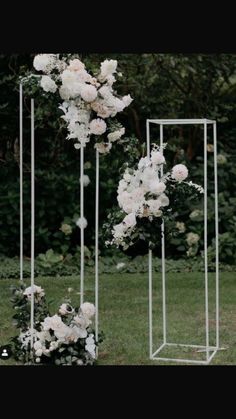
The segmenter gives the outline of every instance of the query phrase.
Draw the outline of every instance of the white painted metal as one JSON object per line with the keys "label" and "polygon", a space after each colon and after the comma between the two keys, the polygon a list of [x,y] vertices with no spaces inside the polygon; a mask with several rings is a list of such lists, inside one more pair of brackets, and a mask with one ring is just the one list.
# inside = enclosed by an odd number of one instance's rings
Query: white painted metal
{"label": "white painted metal", "polygon": [[98,314],[99,292],[99,261],[98,257],[99,253],[99,152],[96,148],[96,187],[95,208],[95,306],[96,310],[95,317],[95,335],[97,341],[98,339]]}
{"label": "white painted metal", "polygon": [[80,231],[81,239],[80,241],[81,249],[80,274],[80,303],[81,305],[84,301],[84,225],[83,227],[84,221],[84,180],[83,182],[84,176],[84,147],[85,146],[81,145],[80,152],[80,216],[81,224]]}
{"label": "white painted metal", "polygon": [[209,349],[208,351],[209,343],[209,318],[208,295],[208,265],[207,242],[207,125],[205,121],[204,126],[204,259],[205,281],[205,314],[206,340],[206,344],[207,352],[206,351],[207,358],[207,362],[209,358]]}
{"label": "white painted metal", "polygon": [[215,251],[216,255],[215,259],[216,267],[216,345],[219,349],[220,344],[219,339],[219,231],[218,208],[218,187],[217,164],[217,133],[216,122],[214,122],[213,129],[214,154],[214,174],[215,196]]}
{"label": "white painted metal", "polygon": [[[217,142],[216,121],[205,119],[172,119],[168,120],[164,119],[147,119],[146,123],[147,149],[147,156],[150,156],[150,123],[152,123],[160,125],[160,149],[162,149],[163,141],[163,125],[202,124],[204,131],[204,232],[205,286],[205,325],[206,333],[205,337],[206,341],[206,345],[192,345],[184,344],[166,343],[167,324],[166,323],[166,292],[165,287],[166,283],[165,272],[165,243],[162,238],[162,286],[163,320],[163,342],[153,354],[153,337],[152,288],[152,252],[149,250],[149,347],[150,359],[155,360],[180,362],[198,364],[208,365],[219,349],[219,270],[218,219],[218,189],[217,166]],[[208,269],[207,246],[207,125],[212,123],[213,129],[214,153],[214,173],[215,195],[215,238],[216,244],[215,248],[216,254],[216,340],[216,346],[209,346],[209,317],[208,294]],[[206,361],[202,360],[184,359],[177,358],[155,357],[165,346],[170,346],[196,348],[202,349],[202,351],[206,352]],[[162,228],[164,233],[164,225],[163,223]],[[211,350],[214,353],[210,354]]]}
{"label": "white painted metal", "polygon": [[[162,238],[161,236],[162,256],[162,294],[163,314],[163,342],[165,345],[166,341],[166,334],[167,330],[166,321],[166,288],[165,267],[165,234],[164,221],[163,221],[161,226],[161,230]],[[163,155],[163,126],[164,125],[160,124],[160,151]],[[161,168],[161,176],[163,176],[163,165]]]}
{"label": "white painted metal", "polygon": [[170,125],[183,125],[188,124],[186,125],[203,124],[205,123],[210,124],[214,124],[215,121],[207,119],[150,119],[146,121],[148,121],[155,124]]}
{"label": "white painted metal", "polygon": [[19,142],[19,153],[20,185],[20,280],[23,281],[23,88],[22,83],[20,83],[19,88]]}
{"label": "white painted metal", "polygon": [[153,344],[153,328],[152,309],[152,251],[153,250],[149,249],[149,351],[150,357],[152,356]]}
{"label": "white painted metal", "polygon": [[34,124],[34,99],[31,99],[31,318],[30,324],[31,336],[31,348],[33,347],[34,337],[33,333],[34,325],[34,268],[34,264],[35,242],[35,147]]}
{"label": "white painted metal", "polygon": [[[31,285],[32,291],[34,286],[34,268],[35,246],[35,185],[34,181],[35,177],[35,149],[34,116],[34,99],[31,99]],[[95,327],[96,341],[98,338],[98,315],[99,293],[99,261],[98,257],[99,251],[99,153],[96,149],[96,186],[95,209],[95,305],[96,309],[95,320]],[[23,280],[23,87],[21,83],[19,86],[19,124],[20,152],[19,150],[20,158],[20,279]],[[80,290],[80,303],[84,303],[84,230],[83,226],[84,214],[84,184],[83,180],[84,174],[84,147],[82,146],[80,150],[80,207],[81,229],[81,243]],[[33,347],[34,339],[33,333],[34,325],[34,298],[31,298],[30,330],[31,332],[31,347]]]}

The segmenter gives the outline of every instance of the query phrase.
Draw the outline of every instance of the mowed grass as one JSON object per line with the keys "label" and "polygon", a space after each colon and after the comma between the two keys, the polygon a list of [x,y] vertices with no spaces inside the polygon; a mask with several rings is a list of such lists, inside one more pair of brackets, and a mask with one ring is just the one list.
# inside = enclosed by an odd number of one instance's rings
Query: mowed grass
{"label": "mowed grass", "polygon": [[[110,275],[101,275],[99,279],[99,325],[105,336],[104,342],[99,347],[99,365],[182,365],[174,362],[153,361],[149,359],[148,291],[148,277],[144,274],[126,274],[119,273]],[[204,274],[198,273],[167,273],[167,342],[205,345],[205,338]],[[231,365],[236,364],[236,274],[231,272],[220,273],[220,345],[225,350],[218,351],[210,365]],[[44,278],[36,278],[36,284],[41,286],[45,289],[48,300],[53,300],[51,307],[52,313],[56,312],[57,308],[68,294],[68,287],[72,287],[73,291],[70,295],[73,304],[79,304],[79,277]],[[12,325],[13,310],[9,300],[11,295],[10,285],[18,281],[6,280],[0,280],[0,345],[7,344],[10,337],[15,335],[16,331]],[[162,313],[161,274],[154,273],[153,281],[153,353],[162,342]],[[214,274],[209,273],[209,306],[210,344],[215,345],[215,284]],[[171,357],[196,359],[205,359],[205,352],[198,353],[196,349],[178,348],[170,348],[159,355]],[[85,281],[85,301],[94,302],[94,280],[93,276],[86,276]],[[16,364],[14,360],[10,359],[6,361],[0,361],[0,365],[9,365]]]}

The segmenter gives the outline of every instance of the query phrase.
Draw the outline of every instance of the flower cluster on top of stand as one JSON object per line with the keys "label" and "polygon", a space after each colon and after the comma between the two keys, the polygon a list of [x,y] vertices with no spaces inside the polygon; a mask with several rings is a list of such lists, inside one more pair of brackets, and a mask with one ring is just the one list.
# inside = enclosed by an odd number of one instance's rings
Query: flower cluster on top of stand
{"label": "flower cluster on top of stand", "polygon": [[[163,175],[163,167],[165,163],[165,158],[162,152],[158,146],[154,145],[151,154],[150,158],[146,157],[140,159],[137,169],[127,167],[119,183],[118,190],[118,203],[121,210],[116,211],[122,220],[118,224],[112,225],[112,239],[106,241],[106,245],[113,245],[120,246],[125,250],[139,239],[147,239],[151,238],[150,234],[144,234],[150,229],[150,224],[158,219],[159,226],[166,217],[171,217],[177,203],[176,196],[181,195],[182,199],[190,193],[193,195],[204,192],[202,187],[190,181],[184,181],[188,176],[188,170],[186,166],[182,164],[178,164],[173,167],[171,171]],[[165,148],[166,144],[162,147]]]}
{"label": "flower cluster on top of stand", "polygon": [[95,333],[92,327],[92,319],[95,314],[95,306],[88,302],[84,302],[80,307],[74,308],[70,303],[69,299],[60,306],[56,314],[51,315],[48,308],[45,297],[45,292],[41,287],[34,285],[34,318],[33,341],[33,350],[31,350],[30,308],[32,293],[32,287],[25,288],[25,284],[18,287],[13,287],[13,294],[12,301],[16,314],[13,316],[15,324],[20,330],[20,334],[12,339],[12,351],[15,359],[19,360],[26,364],[44,364],[67,365],[90,365],[94,364],[96,357],[96,347],[99,345],[95,338]]}
{"label": "flower cluster on top of stand", "polygon": [[76,149],[86,145],[90,140],[91,135],[95,135],[95,147],[101,153],[105,154],[109,152],[113,143],[119,140],[125,132],[125,128],[113,118],[120,112],[130,105],[133,100],[129,94],[122,97],[118,95],[113,86],[116,81],[116,76],[121,77],[122,73],[117,73],[117,60],[106,60],[101,63],[99,71],[93,75],[88,72],[83,62],[77,58],[70,59],[68,55],[60,58],[59,54],[40,54],[34,57],[33,65],[36,70],[45,73],[40,78],[40,85],[44,91],[54,93],[58,92],[59,96],[63,101],[59,107],[65,114],[61,117],[67,122],[68,134],[67,139],[72,139],[76,141],[74,145]]}

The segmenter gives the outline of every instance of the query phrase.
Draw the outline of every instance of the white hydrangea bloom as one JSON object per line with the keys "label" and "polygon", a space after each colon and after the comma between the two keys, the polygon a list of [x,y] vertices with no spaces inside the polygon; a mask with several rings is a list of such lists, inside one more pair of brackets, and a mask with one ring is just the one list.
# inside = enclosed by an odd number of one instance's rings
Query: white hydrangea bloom
{"label": "white hydrangea bloom", "polygon": [[53,69],[55,66],[57,61],[57,57],[56,54],[39,54],[34,57],[33,64],[34,68],[38,71],[41,71],[46,73],[50,73]]}
{"label": "white hydrangea bloom", "polygon": [[57,89],[57,86],[53,79],[49,76],[45,75],[43,76],[42,77],[40,83],[41,86],[45,92],[50,92],[55,93]]}
{"label": "white hydrangea bloom", "polygon": [[82,220],[81,216],[76,222],[76,225],[81,229],[85,229],[87,227],[88,223],[85,217],[84,216]]}

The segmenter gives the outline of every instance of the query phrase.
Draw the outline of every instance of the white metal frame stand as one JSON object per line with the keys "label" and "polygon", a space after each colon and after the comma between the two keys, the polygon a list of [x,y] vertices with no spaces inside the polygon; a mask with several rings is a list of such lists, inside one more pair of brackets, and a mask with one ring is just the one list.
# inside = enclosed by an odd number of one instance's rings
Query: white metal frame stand
{"label": "white metal frame stand", "polygon": [[[167,338],[166,297],[165,253],[165,236],[162,234],[161,247],[162,245],[162,301],[163,333],[163,343],[153,352],[153,302],[152,285],[153,281],[152,258],[152,251],[149,249],[149,339],[149,356],[151,360],[169,361],[186,363],[201,364],[209,364],[219,349],[219,342],[219,265],[218,226],[218,190],[217,167],[217,138],[216,121],[205,119],[147,119],[146,124],[147,146],[147,155],[150,156],[150,124],[157,124],[160,128],[160,151],[163,152],[163,126],[170,125],[202,124],[204,128],[204,249],[205,271],[205,345],[193,345],[178,343],[168,343]],[[215,274],[216,315],[215,338],[215,346],[209,346],[209,318],[208,295],[208,269],[207,246],[207,125],[213,126],[214,161],[214,182],[215,204],[215,259],[216,263]],[[160,351],[168,347],[185,347],[195,349],[202,352],[206,352],[206,360],[200,360],[177,358],[169,358],[159,356]],[[164,233],[164,221],[161,227],[162,233]]]}
{"label": "white metal frame stand", "polygon": [[[31,286],[33,289],[34,283],[35,271],[34,267],[35,251],[35,186],[34,182],[35,176],[35,138],[34,115],[34,99],[31,99]],[[98,257],[99,253],[99,183],[99,153],[96,149],[96,177],[95,200],[95,306],[96,310],[95,315],[95,335],[97,341],[98,339],[98,313],[99,291],[99,261]],[[20,165],[20,280],[23,281],[23,86],[20,82],[19,89],[19,131]],[[80,243],[81,247],[80,286],[80,304],[84,303],[84,229],[83,225],[84,213],[84,186],[83,182],[84,170],[84,147],[80,147],[80,207],[81,229],[81,236]],[[30,318],[31,342],[31,349],[33,346],[34,340],[34,336],[33,332],[34,328],[34,298],[31,298],[31,314]]]}

